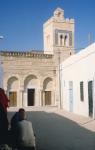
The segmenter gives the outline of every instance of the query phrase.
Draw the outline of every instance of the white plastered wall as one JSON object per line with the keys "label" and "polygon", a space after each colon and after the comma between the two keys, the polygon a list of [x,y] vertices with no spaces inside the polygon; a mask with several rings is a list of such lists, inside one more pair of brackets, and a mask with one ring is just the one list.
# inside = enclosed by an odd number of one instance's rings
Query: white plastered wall
{"label": "white plastered wall", "polygon": [[[88,81],[94,81],[95,79],[95,66],[94,68],[95,60],[95,43],[91,45],[83,50],[82,50],[77,54],[72,56],[65,61],[61,64],[61,80],[62,78],[61,86],[62,98],[63,104],[63,108],[69,111],[70,107],[69,100],[69,86],[68,88],[69,81],[73,81],[73,112],[79,114],[86,116],[90,115],[87,113],[89,112],[88,107]],[[80,82],[83,81],[84,83],[84,100],[83,103],[80,99]],[[93,100],[94,101],[94,98],[93,96]],[[93,104],[95,103],[93,102]],[[94,87],[93,88],[94,90]]]}

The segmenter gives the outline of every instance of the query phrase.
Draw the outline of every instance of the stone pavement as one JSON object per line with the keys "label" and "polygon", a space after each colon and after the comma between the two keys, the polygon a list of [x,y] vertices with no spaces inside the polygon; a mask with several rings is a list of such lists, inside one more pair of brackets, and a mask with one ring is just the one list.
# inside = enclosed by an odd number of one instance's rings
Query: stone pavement
{"label": "stone pavement", "polygon": [[[59,115],[67,118],[75,122],[81,126],[83,126],[83,127],[88,129],[92,131],[95,131],[95,120],[93,118],[87,117],[86,117],[79,115],[66,111],[62,109],[58,109],[57,107],[47,107],[43,108],[40,108],[40,109],[45,111],[46,112],[51,113],[49,112],[53,112]],[[35,109],[34,107],[34,110],[37,110],[37,108]],[[38,109],[39,111],[39,106]]]}
{"label": "stone pavement", "polygon": [[[79,115],[66,111],[62,109],[58,109],[57,107],[52,107],[48,106],[44,107],[36,107],[32,106],[34,107],[25,107],[25,110],[28,111],[43,111],[49,113],[51,113],[52,112],[61,116],[63,116],[73,121],[74,121],[80,125],[85,127],[86,128],[87,128],[92,131],[95,131],[95,120],[93,118],[87,117],[86,117]],[[7,111],[11,112],[18,111],[19,108],[9,108],[9,110]]]}
{"label": "stone pavement", "polygon": [[58,110],[56,111],[55,112],[55,113],[65,117],[75,122],[81,126],[83,126],[85,128],[95,132],[95,120],[93,118],[81,116],[81,115],[74,114],[70,112],[68,112],[64,110]]}
{"label": "stone pavement", "polygon": [[[34,129],[36,135],[37,143],[37,150],[95,150],[95,122],[93,119],[76,115],[72,113],[67,112],[63,110],[60,110],[55,107],[43,107],[45,108],[37,107],[32,107],[30,108],[26,108],[24,109],[28,110],[27,115],[28,119],[32,121]],[[10,112],[14,110],[10,109],[8,114],[9,120],[14,112]]]}

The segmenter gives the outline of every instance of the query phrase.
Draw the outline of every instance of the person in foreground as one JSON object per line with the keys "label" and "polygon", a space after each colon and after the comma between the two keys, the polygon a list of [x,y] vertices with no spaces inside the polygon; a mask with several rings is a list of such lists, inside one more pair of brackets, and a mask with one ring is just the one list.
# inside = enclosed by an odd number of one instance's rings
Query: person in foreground
{"label": "person in foreground", "polygon": [[0,88],[0,145],[8,143],[7,142],[8,130],[8,126],[7,111],[8,103],[9,101],[6,94],[5,93],[4,89]]}
{"label": "person in foreground", "polygon": [[16,132],[17,136],[16,134],[17,142],[17,148],[20,150],[35,150],[36,149],[35,138],[33,129],[32,124],[30,121],[26,120],[26,113],[24,109],[22,108],[20,109],[19,110],[19,120],[16,125]]}

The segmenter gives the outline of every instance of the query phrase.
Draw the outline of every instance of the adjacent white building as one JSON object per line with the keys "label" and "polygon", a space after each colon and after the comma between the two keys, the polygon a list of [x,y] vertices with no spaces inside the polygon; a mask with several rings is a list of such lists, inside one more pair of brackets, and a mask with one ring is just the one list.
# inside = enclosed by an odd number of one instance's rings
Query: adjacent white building
{"label": "adjacent white building", "polygon": [[88,116],[95,118],[94,115],[95,117],[95,66],[94,68],[95,62],[95,43],[92,44],[86,48],[77,53],[71,56],[63,62],[61,63],[60,68],[60,75],[61,99],[61,104],[64,109],[81,115]]}

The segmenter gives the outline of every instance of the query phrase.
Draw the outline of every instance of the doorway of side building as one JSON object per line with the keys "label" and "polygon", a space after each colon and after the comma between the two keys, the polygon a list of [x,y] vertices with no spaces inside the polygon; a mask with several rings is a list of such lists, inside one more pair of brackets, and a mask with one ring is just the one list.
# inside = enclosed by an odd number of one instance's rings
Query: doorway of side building
{"label": "doorway of side building", "polygon": [[28,89],[27,93],[28,95],[28,106],[34,106],[35,94],[35,89]]}
{"label": "doorway of side building", "polygon": [[45,91],[45,105],[51,105],[51,91]]}
{"label": "doorway of side building", "polygon": [[9,106],[12,107],[16,107],[17,105],[17,92],[15,91],[11,91],[13,92],[9,92],[9,101],[10,99]]}
{"label": "doorway of side building", "polygon": [[89,116],[92,117],[93,117],[93,83],[94,82],[90,81],[88,83],[88,97],[89,111]]}

